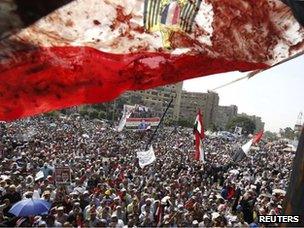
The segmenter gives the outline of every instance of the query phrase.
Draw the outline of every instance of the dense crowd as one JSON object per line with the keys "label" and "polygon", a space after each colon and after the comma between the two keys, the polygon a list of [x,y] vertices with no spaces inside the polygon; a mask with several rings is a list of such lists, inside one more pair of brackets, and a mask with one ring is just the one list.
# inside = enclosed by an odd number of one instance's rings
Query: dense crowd
{"label": "dense crowd", "polygon": [[[105,122],[98,120],[87,120],[78,116],[63,116],[61,117],[38,117],[2,124],[0,131],[1,141],[0,147],[2,159],[0,170],[0,226],[76,227],[149,227],[154,226],[177,227],[231,227],[258,226],[257,215],[279,215],[282,211],[284,192],[287,188],[293,156],[292,152],[283,152],[284,144],[267,142],[263,141],[251,152],[247,158],[236,164],[229,159],[248,138],[239,138],[229,142],[219,138],[206,138],[203,143],[208,161],[204,164],[193,159],[194,147],[192,129],[181,129],[161,128],[152,144],[157,158],[154,163],[141,169],[135,153],[143,148],[151,135],[151,131],[141,131],[125,130],[119,133]],[[41,198],[51,203],[50,213],[29,217],[17,217],[9,212],[10,208],[19,201],[28,198]],[[60,184],[56,183],[55,167],[69,167],[71,171],[70,180]]]}

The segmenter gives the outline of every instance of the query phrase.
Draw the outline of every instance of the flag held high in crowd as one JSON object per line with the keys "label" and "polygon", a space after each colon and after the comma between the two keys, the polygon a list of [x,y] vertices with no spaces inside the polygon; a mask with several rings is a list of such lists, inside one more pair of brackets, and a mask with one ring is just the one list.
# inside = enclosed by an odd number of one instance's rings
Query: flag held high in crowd
{"label": "flag held high in crowd", "polygon": [[263,135],[264,130],[260,130],[259,132],[254,135],[252,139],[251,139],[246,143],[233,155],[232,159],[234,162],[238,162],[240,161],[247,156],[248,152],[249,152],[252,145],[259,143]]}
{"label": "flag held high in crowd", "polygon": [[204,131],[203,120],[202,115],[200,110],[198,110],[198,115],[197,113],[196,119],[194,125],[194,129],[195,145],[195,154],[194,159],[200,161],[205,162],[205,154],[202,147],[202,141],[205,137]]}

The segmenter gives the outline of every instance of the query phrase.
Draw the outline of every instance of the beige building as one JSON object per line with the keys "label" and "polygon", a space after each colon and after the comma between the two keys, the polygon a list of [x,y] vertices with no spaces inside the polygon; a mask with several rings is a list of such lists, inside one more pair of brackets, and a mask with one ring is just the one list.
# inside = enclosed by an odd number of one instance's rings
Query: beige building
{"label": "beige building", "polygon": [[225,130],[228,123],[231,119],[237,116],[238,107],[235,105],[232,105],[228,106],[218,106],[215,113],[215,118],[214,125],[220,130]]}
{"label": "beige building", "polygon": [[177,121],[180,114],[180,106],[182,90],[183,83],[181,82],[179,83],[165,86],[147,90],[134,91],[125,93],[122,97],[128,98],[130,104],[140,104],[144,105],[153,109],[155,116],[161,117],[165,110],[172,97],[173,101],[168,111],[167,116]]}
{"label": "beige building", "polygon": [[[172,97],[174,100],[167,114],[168,117],[174,120],[183,120],[189,123],[194,122],[199,107],[202,112],[205,128],[214,126],[219,130],[225,130],[227,125],[230,120],[238,115],[238,108],[236,105],[226,106],[219,106],[219,97],[217,93],[210,91],[206,93],[196,92],[189,92],[182,89],[183,83],[181,82],[176,84],[160,87],[148,90],[136,91],[131,91],[124,94],[120,97],[125,99],[123,103],[132,104],[138,104],[146,106],[152,109],[154,117],[155,116],[161,117]],[[258,130],[264,128],[264,123],[262,122],[260,117],[255,116],[251,116],[244,114],[239,115],[245,115],[254,121]]]}
{"label": "beige building", "polygon": [[124,93],[123,97],[127,98],[129,104],[141,104],[146,106],[152,108],[155,115],[161,117],[165,110],[172,97],[174,98],[173,102],[168,112],[167,116],[175,120],[185,120],[190,123],[195,120],[197,113],[198,108],[201,108],[204,120],[204,124],[207,128],[214,120],[215,112],[218,105],[219,99],[218,94],[210,91],[206,93],[192,92],[183,91],[182,88],[183,82],[175,84],[159,87],[154,89],[139,91],[135,91]]}
{"label": "beige building", "polygon": [[198,109],[201,109],[203,117],[204,125],[205,127],[209,127],[214,121],[215,111],[218,105],[219,99],[219,98],[218,94],[210,91],[206,92],[208,93],[192,92],[182,91],[181,97],[180,108],[180,119],[191,121],[195,122],[194,121],[197,114]]}

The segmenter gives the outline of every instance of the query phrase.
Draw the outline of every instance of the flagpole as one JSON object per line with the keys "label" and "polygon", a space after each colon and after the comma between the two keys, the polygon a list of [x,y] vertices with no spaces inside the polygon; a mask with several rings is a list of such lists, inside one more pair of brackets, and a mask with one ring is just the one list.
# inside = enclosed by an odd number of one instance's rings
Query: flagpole
{"label": "flagpole", "polygon": [[304,224],[304,203],[303,205],[304,199],[304,156],[304,128],[303,126],[296,153],[293,163],[292,171],[290,179],[290,183],[288,187],[287,193],[285,198],[284,207],[284,215],[300,215],[299,222],[294,225],[298,226],[303,226]]}
{"label": "flagpole", "polygon": [[173,97],[172,97],[166,109],[161,118],[159,123],[154,131],[152,135],[148,141],[146,145],[146,150],[148,150],[148,148],[156,134],[158,129],[162,122],[167,112],[173,101]]}
{"label": "flagpole", "polygon": [[275,67],[287,62],[301,56],[302,55],[304,55],[304,51],[302,51],[298,53],[273,65],[264,69],[256,70],[251,72],[240,78],[236,79],[232,81],[219,86],[211,90],[211,91],[215,91],[222,88],[244,79],[249,79],[256,75],[266,71],[274,68]]}

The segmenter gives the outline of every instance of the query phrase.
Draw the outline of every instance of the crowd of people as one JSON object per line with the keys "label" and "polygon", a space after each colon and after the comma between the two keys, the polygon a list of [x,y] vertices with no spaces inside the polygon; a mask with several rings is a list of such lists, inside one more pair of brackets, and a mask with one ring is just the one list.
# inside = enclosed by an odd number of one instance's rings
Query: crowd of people
{"label": "crowd of people", "polygon": [[[248,138],[241,137],[229,142],[219,138],[205,138],[203,144],[207,160],[204,164],[193,159],[194,147],[192,129],[161,128],[152,143],[157,160],[144,168],[139,167],[136,152],[144,148],[152,132],[148,131],[125,130],[119,133],[110,125],[100,120],[89,120],[76,115],[52,117],[41,116],[2,124],[0,131],[1,140],[0,147],[2,159],[0,170],[0,226],[64,227],[211,227],[259,227],[258,215],[281,215],[285,190],[287,189],[294,153],[283,151],[283,143],[261,141],[257,147],[249,153],[248,157],[236,164],[230,158]],[[27,217],[18,217],[9,212],[15,203],[28,198],[41,198],[51,203],[49,213]],[[70,176],[62,183],[56,183],[56,169],[67,166],[70,170]]]}

